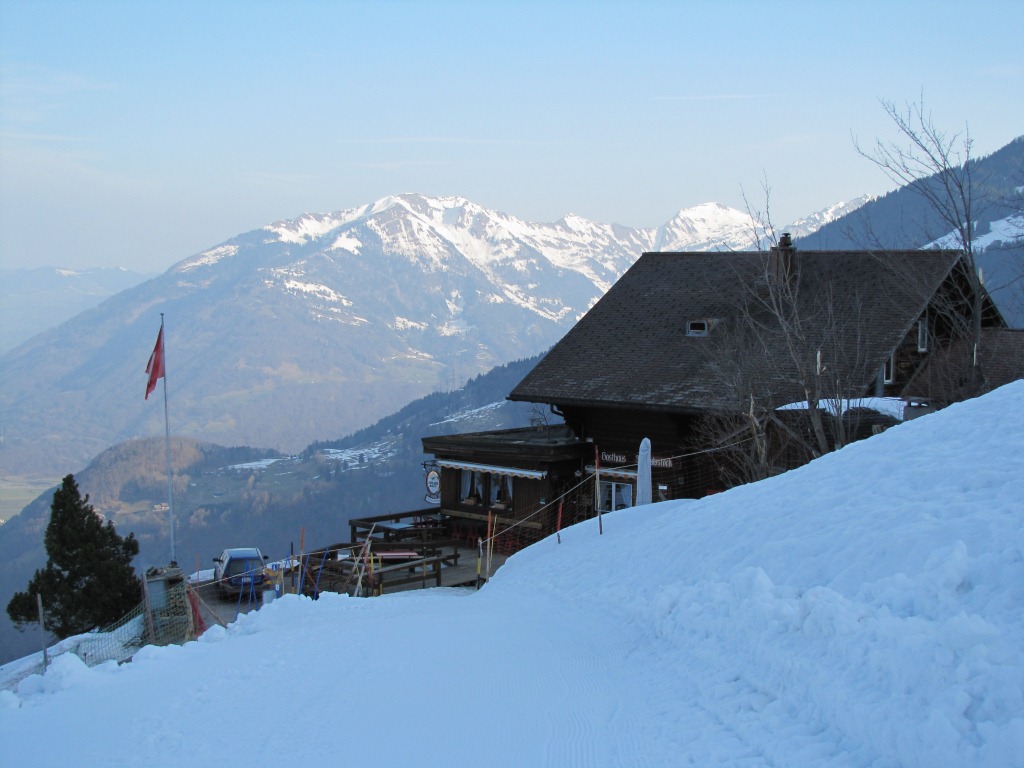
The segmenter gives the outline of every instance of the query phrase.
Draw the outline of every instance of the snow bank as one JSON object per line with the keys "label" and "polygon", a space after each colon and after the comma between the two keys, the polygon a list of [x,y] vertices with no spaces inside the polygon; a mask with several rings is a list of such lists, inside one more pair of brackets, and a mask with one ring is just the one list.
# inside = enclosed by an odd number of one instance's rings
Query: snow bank
{"label": "snow bank", "polygon": [[429,590],[362,600],[327,594],[317,601],[288,595],[184,647],[146,648],[129,665],[87,668],[67,659],[0,696],[0,762],[6,765],[92,764],[177,766],[229,751],[237,762],[352,760],[386,765],[446,762],[489,765],[1024,766],[1024,527],[1024,381],[982,398],[906,423],[778,478],[692,502],[669,502],[608,514],[600,537],[594,521],[576,526],[511,558],[483,591]]}

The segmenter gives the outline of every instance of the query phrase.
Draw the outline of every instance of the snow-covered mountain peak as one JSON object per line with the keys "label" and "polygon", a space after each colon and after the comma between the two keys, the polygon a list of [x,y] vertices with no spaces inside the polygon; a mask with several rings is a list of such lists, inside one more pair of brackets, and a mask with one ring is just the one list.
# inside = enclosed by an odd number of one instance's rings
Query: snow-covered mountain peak
{"label": "snow-covered mountain peak", "polygon": [[749,214],[716,202],[708,202],[680,210],[668,224],[677,222],[684,223],[691,228],[696,229],[702,226],[716,228],[740,225],[748,225],[751,219]]}
{"label": "snow-covered mountain peak", "polygon": [[739,212],[721,203],[714,201],[710,201],[686,208],[681,208],[675,218],[686,218],[695,219],[699,218],[708,219],[715,219],[723,216],[727,217],[731,217]]}
{"label": "snow-covered mountain peak", "polygon": [[574,213],[568,213],[559,220],[556,225],[571,232],[578,233],[589,233],[602,226]]}
{"label": "snow-covered mountain peak", "polygon": [[795,221],[784,228],[795,238],[803,237],[816,231],[826,224],[850,213],[856,210],[874,198],[870,196],[861,196],[849,201],[836,203]]}
{"label": "snow-covered mountain peak", "polygon": [[367,217],[388,211],[397,215],[417,215],[429,220],[439,220],[450,216],[453,211],[456,215],[462,212],[481,212],[483,208],[463,197],[451,196],[434,197],[419,193],[408,192],[383,198],[371,204],[364,209]]}
{"label": "snow-covered mountain peak", "polygon": [[716,202],[709,202],[681,210],[671,220],[657,230],[654,250],[740,250],[750,248],[753,239],[754,223],[750,215]]}
{"label": "snow-covered mountain peak", "polygon": [[396,206],[405,207],[403,200],[403,195],[396,195],[382,198],[366,206],[363,212],[363,216],[368,217],[384,212]]}

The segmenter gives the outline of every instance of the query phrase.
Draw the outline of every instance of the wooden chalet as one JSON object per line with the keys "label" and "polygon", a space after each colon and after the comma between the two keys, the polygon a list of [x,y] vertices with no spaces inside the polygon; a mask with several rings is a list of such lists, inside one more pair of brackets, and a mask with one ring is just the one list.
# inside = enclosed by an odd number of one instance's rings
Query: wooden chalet
{"label": "wooden chalet", "polygon": [[546,425],[540,427],[428,437],[422,439],[424,452],[433,455],[440,471],[439,512],[454,526],[456,533],[470,541],[486,537],[488,524],[492,525],[494,534],[513,529],[502,541],[504,549],[514,550],[552,532],[557,525],[558,506],[550,503],[578,481],[581,462],[592,449],[591,445],[580,439],[565,425]]}
{"label": "wooden chalet", "polygon": [[[633,504],[638,446],[644,437],[652,441],[653,500],[702,496],[731,485],[720,449],[752,424],[774,426],[760,435],[778,443],[762,457],[774,472],[808,461],[813,452],[792,447],[810,436],[796,409],[779,410],[788,404],[805,402],[805,414],[827,399],[894,397],[925,404],[952,400],[948,372],[931,369],[930,362],[956,345],[974,301],[960,251],[797,251],[786,236],[769,252],[645,253],[508,396],[510,400],[546,404],[565,426],[538,431],[524,430],[423,438],[424,452],[434,454],[441,468],[441,513],[480,523],[489,508],[509,521],[521,519],[588,477],[599,476],[572,499],[566,522]],[[867,409],[851,408],[838,419],[826,419],[827,440],[848,442],[892,423]],[[1003,333],[1006,325],[987,295],[982,296],[981,322],[984,334]],[[707,425],[713,418],[734,425],[710,440]]]}

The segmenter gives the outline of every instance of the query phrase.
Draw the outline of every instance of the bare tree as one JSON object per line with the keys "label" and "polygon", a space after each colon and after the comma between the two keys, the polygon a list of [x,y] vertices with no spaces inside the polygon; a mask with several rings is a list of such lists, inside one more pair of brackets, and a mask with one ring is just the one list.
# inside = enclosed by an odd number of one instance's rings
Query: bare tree
{"label": "bare tree", "polygon": [[[846,445],[848,438],[842,417],[848,400],[863,396],[863,383],[873,375],[863,357],[865,328],[857,292],[849,290],[838,296],[834,286],[800,274],[801,266],[787,235],[783,234],[778,245],[762,258],[762,271],[755,285],[748,289],[739,317],[761,350],[763,382],[775,381],[775,391],[792,392],[795,384],[804,399],[811,436],[807,447],[814,457]],[[772,394],[772,418],[776,418],[773,410],[783,404]]]}
{"label": "bare tree", "polygon": [[975,199],[974,163],[972,159],[973,143],[967,126],[962,132],[947,133],[936,126],[922,96],[918,102],[910,102],[901,109],[895,103],[881,100],[883,108],[897,130],[898,140],[887,142],[878,139],[871,149],[863,148],[855,138],[854,144],[858,153],[872,162],[900,187],[906,187],[921,196],[945,227],[945,234],[953,239],[948,245],[962,250],[965,282],[961,295],[950,300],[965,306],[969,312],[949,312],[951,318],[964,318],[965,322],[960,334],[971,344],[972,379],[980,379],[978,352],[981,337],[982,317],[982,279],[978,266],[973,242],[980,202]]}
{"label": "bare tree", "polygon": [[548,412],[537,404],[531,405],[529,416],[530,425],[537,429],[542,429],[549,425],[549,421]]}
{"label": "bare tree", "polygon": [[[820,324],[822,317],[806,317],[800,302],[800,287],[789,233],[783,233],[781,242],[771,216],[771,188],[766,178],[762,182],[764,208],[754,209],[744,192],[743,198],[751,226],[751,242],[762,258],[761,275],[751,284],[747,284],[741,304],[734,308],[740,321],[731,331],[730,348],[718,366],[721,385],[749,399],[749,407],[741,408],[748,426],[753,447],[751,473],[755,475],[768,471],[765,429],[770,420],[782,426],[771,409],[780,404],[765,387],[777,377],[778,360],[766,353],[781,341],[786,359],[796,365],[799,379],[805,391],[815,444],[806,446],[815,457],[828,451],[828,442],[818,406],[821,375],[821,349],[817,347],[815,376],[810,374],[805,357],[809,333],[829,335],[834,328],[825,329]],[[737,283],[746,284],[745,280],[737,273]]]}
{"label": "bare tree", "polygon": [[750,221],[750,235],[752,248],[762,253],[766,246],[778,246],[778,234],[771,216],[771,189],[766,176],[761,183],[762,192],[764,199],[764,208],[757,208],[752,205],[745,192],[741,189],[742,198],[744,202],[745,210]]}
{"label": "bare tree", "polygon": [[[704,442],[720,448],[717,464],[727,480],[738,483],[758,480],[841,447],[851,440],[847,414],[852,401],[864,396],[865,383],[876,379],[876,362],[868,359],[862,304],[854,287],[840,291],[831,284],[828,272],[801,274],[801,264],[787,234],[783,234],[777,246],[759,254],[759,261],[741,260],[734,272],[738,290],[728,320],[723,320],[710,337],[703,375],[712,390],[721,394],[719,407],[704,417],[698,427]],[[790,410],[778,409],[800,399],[804,402]]]}
{"label": "bare tree", "polygon": [[759,341],[747,323],[734,320],[722,321],[708,340],[709,355],[705,363],[704,376],[710,388],[721,395],[721,406],[704,415],[696,424],[699,444],[713,446],[715,466],[728,486],[739,485],[763,479],[777,473],[775,457],[769,454],[767,434],[771,405],[776,399],[771,391],[770,379],[764,375],[768,361],[767,350]]}

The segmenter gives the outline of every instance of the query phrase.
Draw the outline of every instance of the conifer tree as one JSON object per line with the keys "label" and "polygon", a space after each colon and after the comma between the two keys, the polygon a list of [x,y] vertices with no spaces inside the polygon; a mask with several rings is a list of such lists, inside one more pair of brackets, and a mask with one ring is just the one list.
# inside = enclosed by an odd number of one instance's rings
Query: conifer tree
{"label": "conifer tree", "polygon": [[16,593],[7,606],[8,615],[19,628],[38,619],[36,595],[42,594],[44,628],[61,639],[112,623],[134,608],[141,600],[141,585],[130,563],[140,549],[133,533],[122,539],[117,533],[112,522],[103,523],[90,504],[88,495],[82,498],[73,475],[68,475],[54,494],[50,520],[43,539],[49,557],[45,567],[35,572],[25,592]]}

